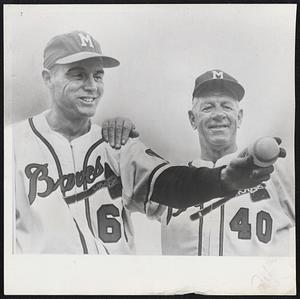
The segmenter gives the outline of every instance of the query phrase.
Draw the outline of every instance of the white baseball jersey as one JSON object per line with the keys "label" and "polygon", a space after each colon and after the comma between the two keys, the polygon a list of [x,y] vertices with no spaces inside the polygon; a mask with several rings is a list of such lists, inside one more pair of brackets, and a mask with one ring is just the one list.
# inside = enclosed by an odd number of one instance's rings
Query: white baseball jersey
{"label": "white baseball jersey", "polygon": [[133,227],[130,218],[130,213],[136,211],[148,214],[153,217],[162,213],[164,206],[148,201],[147,194],[152,189],[156,177],[165,169],[169,167],[165,161],[143,145],[139,140],[134,139],[130,140],[119,150],[113,149],[102,138],[101,129],[98,125],[92,124],[90,131],[86,134],[75,139],[70,142],[60,134],[52,130],[47,123],[45,116],[48,110],[39,115],[15,125],[13,129],[15,170],[15,197],[16,225],[15,252],[20,253],[119,254],[127,254],[134,253]]}
{"label": "white baseball jersey", "polygon": [[[289,244],[289,228],[294,225],[293,190],[293,182],[289,181],[285,175],[276,167],[269,180],[255,187],[239,191],[236,196],[228,201],[218,208],[212,211],[195,221],[191,221],[190,216],[191,215],[219,200],[220,198],[209,201],[202,205],[192,207],[185,210],[180,210],[168,208],[167,212],[163,215],[161,220],[162,238],[162,254],[167,255],[242,256],[288,256],[290,252]],[[191,163],[190,166],[201,167],[216,167],[226,165],[237,154],[231,154],[221,158],[215,164],[211,161],[197,160]]]}

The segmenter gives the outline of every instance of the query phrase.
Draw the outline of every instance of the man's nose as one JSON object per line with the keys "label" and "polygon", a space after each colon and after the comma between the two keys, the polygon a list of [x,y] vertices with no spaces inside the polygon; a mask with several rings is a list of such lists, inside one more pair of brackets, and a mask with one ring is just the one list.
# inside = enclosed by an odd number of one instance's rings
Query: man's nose
{"label": "man's nose", "polygon": [[217,119],[224,119],[226,116],[226,114],[223,109],[217,108],[213,111],[212,116],[212,118]]}
{"label": "man's nose", "polygon": [[87,90],[92,91],[96,91],[97,89],[97,84],[93,76],[89,76],[85,81],[84,84],[84,88]]}

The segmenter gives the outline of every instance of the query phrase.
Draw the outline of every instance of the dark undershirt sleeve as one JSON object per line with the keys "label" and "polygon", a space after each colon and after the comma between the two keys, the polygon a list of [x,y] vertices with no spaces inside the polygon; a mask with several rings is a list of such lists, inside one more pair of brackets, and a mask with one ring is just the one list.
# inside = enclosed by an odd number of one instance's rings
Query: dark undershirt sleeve
{"label": "dark undershirt sleeve", "polygon": [[226,166],[214,168],[208,168],[204,167],[198,168],[193,168],[185,166],[172,166],[161,173],[157,178],[154,184],[153,191],[151,195],[150,200],[164,205],[179,209],[186,208],[203,203],[212,199],[225,196],[234,195],[237,191],[232,191],[228,192],[223,186],[220,177],[221,169]]}

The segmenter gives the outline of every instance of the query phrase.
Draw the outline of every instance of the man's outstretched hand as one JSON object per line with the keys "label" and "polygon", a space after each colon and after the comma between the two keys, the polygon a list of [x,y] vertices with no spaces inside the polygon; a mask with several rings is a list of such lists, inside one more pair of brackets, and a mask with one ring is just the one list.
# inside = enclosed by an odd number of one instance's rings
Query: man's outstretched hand
{"label": "man's outstretched hand", "polygon": [[[278,158],[285,158],[287,154],[286,155],[286,150],[281,146],[280,146],[282,142],[281,138],[279,137],[273,137],[273,138],[276,142],[279,148]],[[248,147],[244,149],[244,150],[239,153],[239,157],[245,157],[249,155],[249,148],[252,146],[248,146]]]}
{"label": "man's outstretched hand", "polygon": [[261,182],[269,180],[271,174],[274,170],[274,166],[272,165],[268,167],[259,167],[254,165],[252,156],[248,156],[246,157],[238,157],[233,159],[226,167],[221,170],[221,179],[222,183],[226,190],[230,191],[242,189],[249,188],[259,185]]}
{"label": "man's outstretched hand", "polygon": [[118,149],[128,141],[129,137],[134,138],[139,136],[139,133],[135,130],[135,126],[131,120],[127,118],[117,117],[115,118],[105,120],[102,124],[102,135],[105,141],[109,143],[112,147]]}
{"label": "man's outstretched hand", "polygon": [[[274,166],[272,165],[265,167],[261,167],[254,164],[253,157],[248,153],[248,149],[245,149],[224,168],[221,171],[221,179],[225,189],[229,191],[242,189],[249,188],[256,186],[265,181],[269,180],[271,174],[274,170]],[[278,158],[282,158],[286,157],[286,152],[284,148],[279,147],[279,151]],[[278,147],[281,143],[281,138],[275,137]]]}

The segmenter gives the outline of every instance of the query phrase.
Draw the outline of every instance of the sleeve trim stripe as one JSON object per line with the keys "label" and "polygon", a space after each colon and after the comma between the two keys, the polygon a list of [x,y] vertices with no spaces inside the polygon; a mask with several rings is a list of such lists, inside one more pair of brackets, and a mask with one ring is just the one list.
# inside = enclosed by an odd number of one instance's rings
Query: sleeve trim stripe
{"label": "sleeve trim stripe", "polygon": [[149,177],[148,183],[147,194],[145,204],[145,208],[146,206],[146,202],[151,198],[153,191],[154,184],[156,180],[157,177],[166,169],[170,167],[170,165],[166,162],[167,163],[163,163],[154,168]]}

